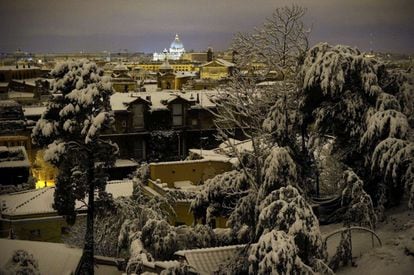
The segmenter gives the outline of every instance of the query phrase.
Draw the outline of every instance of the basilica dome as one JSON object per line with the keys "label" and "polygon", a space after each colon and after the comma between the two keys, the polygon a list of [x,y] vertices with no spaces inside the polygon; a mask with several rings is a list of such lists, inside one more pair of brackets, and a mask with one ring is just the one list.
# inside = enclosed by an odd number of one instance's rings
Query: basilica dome
{"label": "basilica dome", "polygon": [[179,38],[178,34],[176,34],[174,41],[171,43],[170,48],[173,49],[180,49],[184,48],[182,43]]}

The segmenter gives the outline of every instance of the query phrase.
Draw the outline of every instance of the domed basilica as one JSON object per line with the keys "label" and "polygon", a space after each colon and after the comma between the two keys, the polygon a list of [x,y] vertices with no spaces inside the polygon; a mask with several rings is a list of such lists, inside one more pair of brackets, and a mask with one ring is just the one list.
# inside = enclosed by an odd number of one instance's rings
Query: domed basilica
{"label": "domed basilica", "polygon": [[172,60],[179,60],[181,57],[185,52],[185,50],[182,43],[179,38],[178,34],[177,33],[174,40],[171,44],[169,50],[165,49],[162,53],[153,53],[153,59],[154,61],[158,61],[167,59]]}

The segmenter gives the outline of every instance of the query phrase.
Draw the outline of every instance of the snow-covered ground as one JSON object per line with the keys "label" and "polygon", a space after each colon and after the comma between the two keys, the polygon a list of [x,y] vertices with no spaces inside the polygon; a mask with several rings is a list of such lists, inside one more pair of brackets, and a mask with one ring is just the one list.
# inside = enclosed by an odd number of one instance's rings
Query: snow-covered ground
{"label": "snow-covered ground", "polygon": [[[370,234],[366,233],[352,232],[353,241],[353,254],[355,267],[348,266],[339,269],[336,273],[346,275],[350,274],[379,275],[406,275],[414,274],[414,255],[407,255],[407,249],[414,254],[414,211],[408,211],[405,206],[403,206],[387,211],[387,221],[378,224],[376,231],[382,242],[381,248],[375,240],[375,247],[372,249],[372,239]],[[328,240],[328,252],[330,256],[334,253],[340,237],[340,234]],[[325,235],[341,227],[341,224],[331,224],[333,225],[321,226],[321,232]]]}

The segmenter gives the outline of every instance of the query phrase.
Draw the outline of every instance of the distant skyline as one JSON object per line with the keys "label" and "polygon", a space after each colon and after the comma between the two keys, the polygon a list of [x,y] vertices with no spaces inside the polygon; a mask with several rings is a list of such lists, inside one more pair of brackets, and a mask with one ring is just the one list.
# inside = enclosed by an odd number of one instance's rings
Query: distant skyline
{"label": "distant skyline", "polygon": [[414,54],[414,0],[300,0],[296,1],[276,0],[150,0],[0,0],[0,52],[12,52],[19,48],[23,51],[32,52],[89,52],[106,51],[117,52],[121,51],[150,53],[168,48],[177,32],[187,51],[192,49],[199,51],[211,46],[215,50],[224,50],[230,46],[233,35],[240,31],[245,32],[252,31],[255,26],[260,26],[275,8],[296,3],[308,9],[304,22],[312,28],[311,43],[326,42],[333,44],[345,44],[357,47],[364,51],[387,51]]}

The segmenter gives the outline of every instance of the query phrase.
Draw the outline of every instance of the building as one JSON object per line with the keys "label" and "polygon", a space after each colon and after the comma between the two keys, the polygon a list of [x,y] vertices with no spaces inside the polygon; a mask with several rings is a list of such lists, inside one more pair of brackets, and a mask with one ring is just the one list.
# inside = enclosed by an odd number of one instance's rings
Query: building
{"label": "building", "polygon": [[0,135],[21,133],[25,132],[26,128],[26,124],[24,115],[23,110],[21,105],[15,101],[11,100],[2,100],[0,103]]}
{"label": "building", "polygon": [[186,71],[174,72],[174,68],[169,63],[166,59],[163,64],[159,67],[157,75],[157,88],[160,90],[181,90],[186,83],[190,80],[198,76],[196,72],[190,72]]}
{"label": "building", "polygon": [[200,78],[203,79],[209,79],[218,80],[222,79],[227,78],[233,74],[233,71],[235,67],[235,64],[227,61],[223,59],[216,59],[212,61],[201,65],[200,70]]}
{"label": "building", "polygon": [[171,44],[169,50],[165,49],[162,53],[154,53],[153,56],[153,60],[156,61],[161,61],[166,59],[175,60],[179,60],[181,57],[185,52],[185,50],[183,44],[180,40],[178,35],[177,33],[174,40]]}
{"label": "building", "polygon": [[16,186],[22,184],[27,183],[29,177],[30,171],[30,163],[26,152],[25,147],[21,146],[12,147],[0,146],[0,186],[9,186],[11,185]]}
{"label": "building", "polygon": [[179,92],[168,90],[166,91],[130,93],[116,93],[111,96],[111,104],[115,117],[115,127],[111,131],[107,131],[103,136],[117,143],[120,149],[120,157],[125,159],[146,160],[157,161],[161,160],[165,161],[182,159],[187,156],[188,148],[199,147],[202,137],[209,137],[213,143],[216,130],[211,111],[216,107],[210,97],[217,93],[212,91],[195,91]]}
{"label": "building", "polygon": [[133,92],[137,91],[138,86],[137,83],[133,77],[129,74],[129,70],[125,65],[119,64],[112,69],[113,73],[111,75],[111,80],[112,86],[115,91],[120,93]]}
{"label": "building", "polygon": [[[194,72],[192,71],[198,72],[199,70],[198,63],[182,60],[169,60],[169,64],[173,67],[174,72],[180,71],[185,72]],[[165,59],[161,61],[153,61],[145,63],[142,62],[138,65],[137,66],[146,72],[158,72],[160,67],[164,63]]]}
{"label": "building", "polygon": [[[165,162],[153,163],[149,163],[150,177],[147,185],[143,186],[144,194],[151,197],[166,197],[170,194],[181,194],[172,204],[174,211],[169,218],[169,223],[176,226],[185,224],[191,225],[197,222],[190,210],[190,206],[194,196],[202,190],[202,186],[206,180],[210,179],[217,175],[233,169],[233,165],[230,158],[221,156],[221,158]],[[218,227],[226,227],[226,220],[222,217],[216,217],[212,222],[213,228]]]}
{"label": "building", "polygon": [[[12,231],[16,239],[26,240],[56,242],[61,242],[63,236],[67,235],[69,231],[69,226],[63,217],[58,215],[57,211],[53,208],[55,187],[47,187],[45,188],[28,190],[10,194],[0,195],[1,208],[0,229],[0,236],[4,238],[9,236]],[[106,187],[106,191],[111,194],[115,198],[123,196],[131,196],[133,191],[133,184],[132,180],[126,180],[124,181],[109,181]],[[76,208],[78,212],[78,219],[82,219],[86,217],[86,208],[84,202],[76,201]]]}

